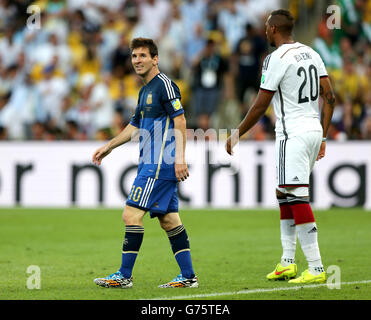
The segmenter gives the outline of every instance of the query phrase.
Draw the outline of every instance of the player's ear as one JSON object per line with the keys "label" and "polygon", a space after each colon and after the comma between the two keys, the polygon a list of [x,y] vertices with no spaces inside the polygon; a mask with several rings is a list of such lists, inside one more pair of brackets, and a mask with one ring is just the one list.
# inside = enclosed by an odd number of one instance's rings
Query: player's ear
{"label": "player's ear", "polygon": [[158,60],[158,55],[157,55],[153,57],[153,65],[156,66],[158,65],[159,59]]}

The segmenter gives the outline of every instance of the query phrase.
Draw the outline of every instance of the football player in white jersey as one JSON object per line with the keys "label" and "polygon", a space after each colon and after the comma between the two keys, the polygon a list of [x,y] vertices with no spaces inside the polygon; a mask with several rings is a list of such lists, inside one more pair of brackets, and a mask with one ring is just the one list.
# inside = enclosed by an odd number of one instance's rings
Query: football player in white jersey
{"label": "football player in white jersey", "polygon": [[[326,142],[326,137],[332,116],[335,102],[334,93],[323,62],[318,54],[308,46],[293,40],[292,35],[294,20],[289,11],[281,9],[272,12],[266,22],[266,35],[269,43],[277,49],[267,56],[263,64],[261,83],[257,98],[233,135],[229,137],[226,143],[226,151],[232,156],[234,146],[242,135],[252,128],[264,114],[272,100],[276,119],[275,129],[276,133],[276,162],[277,182],[276,193],[280,209],[280,220],[281,240],[283,251],[281,260],[273,271],[266,276],[268,280],[291,279],[289,283],[322,283],[326,281],[326,274],[323,267],[317,237],[317,227],[309,201],[309,178],[315,162],[325,156]],[[300,244],[308,263],[308,267],[297,279],[297,266],[295,262],[296,236]],[[319,106],[320,96],[323,102],[321,113]]]}

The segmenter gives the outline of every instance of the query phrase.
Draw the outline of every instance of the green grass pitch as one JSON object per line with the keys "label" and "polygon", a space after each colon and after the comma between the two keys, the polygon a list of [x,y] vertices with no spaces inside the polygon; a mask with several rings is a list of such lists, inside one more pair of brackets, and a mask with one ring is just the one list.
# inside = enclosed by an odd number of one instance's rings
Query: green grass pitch
{"label": "green grass pitch", "polygon": [[[121,262],[121,253],[124,228],[121,218],[121,209],[54,209],[0,208],[0,300],[65,300],[167,299],[218,300],[230,299],[253,300],[290,299],[371,300],[371,281],[363,282],[371,279],[371,239],[370,232],[371,212],[360,209],[334,209],[315,212],[319,233],[319,243],[325,268],[332,265],[339,266],[341,273],[341,288],[331,290],[326,286],[307,287],[285,290],[293,286],[284,281],[268,282],[265,277],[280,259],[281,251],[278,210],[181,210],[181,217],[189,235],[194,268],[199,278],[200,287],[195,289],[158,289],[158,285],[172,279],[179,271],[165,233],[159,226],[157,219],[151,219],[146,215],[144,223],[145,231],[143,243],[133,272],[134,287],[128,290],[100,288],[92,282],[94,278],[107,275],[118,270]],[[30,264],[40,267],[41,289],[27,289],[27,279],[33,275],[26,272]],[[306,268],[305,259],[298,243],[297,254],[299,273]]]}

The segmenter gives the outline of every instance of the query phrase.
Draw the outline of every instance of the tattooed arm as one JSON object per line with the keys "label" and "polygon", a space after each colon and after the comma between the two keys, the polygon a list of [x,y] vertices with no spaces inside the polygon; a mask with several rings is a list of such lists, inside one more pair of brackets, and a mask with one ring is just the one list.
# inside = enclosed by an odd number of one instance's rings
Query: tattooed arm
{"label": "tattooed arm", "polygon": [[[332,87],[331,83],[328,77],[322,77],[320,80],[320,93],[323,100],[323,106],[321,116],[321,123],[323,130],[323,137],[326,138],[327,134],[331,121],[335,104],[335,96]],[[318,155],[317,160],[321,159],[325,156],[326,142],[327,141],[323,141]]]}

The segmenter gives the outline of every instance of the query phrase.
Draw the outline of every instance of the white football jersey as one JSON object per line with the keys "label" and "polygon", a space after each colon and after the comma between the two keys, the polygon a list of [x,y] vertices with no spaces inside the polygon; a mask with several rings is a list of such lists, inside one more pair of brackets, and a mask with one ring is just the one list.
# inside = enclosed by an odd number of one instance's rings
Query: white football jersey
{"label": "white football jersey", "polygon": [[263,64],[262,71],[262,75],[260,89],[275,92],[272,100],[275,114],[277,118],[275,128],[277,139],[288,138],[307,131],[322,131],[322,127],[320,123],[319,105],[320,87],[319,79],[328,75],[326,69],[322,60],[318,53],[311,48],[298,42],[290,44],[283,44],[272,53],[266,57]]}

